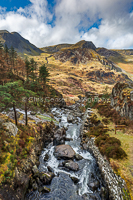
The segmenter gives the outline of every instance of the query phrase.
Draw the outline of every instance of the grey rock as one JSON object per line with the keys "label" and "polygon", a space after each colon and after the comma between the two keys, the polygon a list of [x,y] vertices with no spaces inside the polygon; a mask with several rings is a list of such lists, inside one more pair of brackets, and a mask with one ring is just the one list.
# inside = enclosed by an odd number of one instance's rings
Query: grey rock
{"label": "grey rock", "polygon": [[96,180],[95,182],[92,182],[88,184],[88,185],[93,192],[98,189],[100,184],[99,185],[99,181]]}
{"label": "grey rock", "polygon": [[49,172],[45,172],[47,173],[41,172],[43,173],[40,173],[39,177],[42,183],[46,185],[51,183],[52,180],[55,175],[53,174],[55,173]]}
{"label": "grey rock", "polygon": [[67,160],[69,161],[65,161],[64,164],[65,167],[73,171],[78,171],[79,169],[79,168],[78,164],[71,160]]}
{"label": "grey rock", "polygon": [[75,152],[71,146],[69,145],[59,145],[55,147],[54,155],[59,158],[68,159],[73,159],[75,154]]}
{"label": "grey rock", "polygon": [[65,129],[63,128],[58,129],[54,134],[53,143],[53,145],[57,145],[64,144],[65,143],[66,133]]}
{"label": "grey rock", "polygon": [[53,172],[54,174],[54,170],[51,168],[53,167],[47,166],[47,168],[49,172]]}
{"label": "grey rock", "polygon": [[75,177],[71,177],[70,175],[70,177],[74,183],[78,183],[79,181],[79,179]]}
{"label": "grey rock", "polygon": [[32,169],[32,170],[34,174],[39,173],[39,171],[36,165],[34,165]]}
{"label": "grey rock", "polygon": [[49,155],[46,153],[44,157],[44,161],[47,161],[49,159]]}
{"label": "grey rock", "polygon": [[68,115],[67,120],[68,123],[72,123],[73,121],[73,116],[72,115]]}
{"label": "grey rock", "polygon": [[9,130],[5,133],[10,136],[14,136],[15,137],[17,135],[18,129],[16,125],[11,122],[7,122],[5,123],[2,124],[7,128],[5,129]]}
{"label": "grey rock", "polygon": [[[8,113],[9,118],[13,119],[14,121],[15,118],[14,111],[12,111]],[[17,120],[20,116],[20,113],[18,112],[16,112],[17,116]]]}

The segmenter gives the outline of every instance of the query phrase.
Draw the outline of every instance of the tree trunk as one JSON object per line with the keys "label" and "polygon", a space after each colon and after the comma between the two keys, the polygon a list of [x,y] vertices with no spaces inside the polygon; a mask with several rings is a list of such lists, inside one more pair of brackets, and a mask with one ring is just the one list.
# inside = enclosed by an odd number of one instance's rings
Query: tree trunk
{"label": "tree trunk", "polygon": [[25,124],[27,127],[28,122],[27,115],[27,99],[26,97],[25,108]]}
{"label": "tree trunk", "polygon": [[15,105],[13,102],[13,109],[14,111],[15,123],[17,127],[17,117]]}

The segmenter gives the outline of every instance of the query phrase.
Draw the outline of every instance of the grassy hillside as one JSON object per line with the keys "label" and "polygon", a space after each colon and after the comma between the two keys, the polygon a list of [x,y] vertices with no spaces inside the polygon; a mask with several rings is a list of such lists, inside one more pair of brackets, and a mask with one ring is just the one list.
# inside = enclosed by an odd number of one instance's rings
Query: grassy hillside
{"label": "grassy hillside", "polygon": [[[105,88],[108,88],[108,92],[111,92],[113,86],[116,82],[117,81],[121,81],[119,80],[125,81],[125,80],[124,76],[123,78],[120,72],[115,72],[114,70],[110,70],[109,71],[108,66],[104,66],[99,62],[97,58],[98,54],[93,50],[89,50],[92,56],[90,60],[86,61],[86,63],[78,63],[74,64],[70,61],[62,62],[60,60],[56,59],[55,58],[54,54],[43,53],[39,56],[34,56],[35,61],[38,63],[38,68],[44,63],[45,63],[50,73],[50,78],[49,85],[50,85],[61,93],[66,100],[68,98],[77,100],[79,95],[83,96],[84,95],[86,91],[93,91],[96,93],[103,93],[105,90]],[[30,58],[32,57],[31,55]]]}

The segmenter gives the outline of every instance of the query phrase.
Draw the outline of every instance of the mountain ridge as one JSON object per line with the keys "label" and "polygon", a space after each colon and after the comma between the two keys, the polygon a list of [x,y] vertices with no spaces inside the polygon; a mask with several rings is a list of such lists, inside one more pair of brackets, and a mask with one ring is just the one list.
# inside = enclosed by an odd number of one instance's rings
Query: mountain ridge
{"label": "mountain ridge", "polygon": [[23,38],[19,33],[15,32],[11,32],[11,33],[6,30],[1,30],[0,33],[0,38],[2,41],[3,45],[5,45],[6,44],[8,48],[11,48],[12,45],[17,52],[18,53],[23,54],[34,55],[38,55],[43,52],[42,50],[38,48],[34,45],[30,43],[27,39]]}

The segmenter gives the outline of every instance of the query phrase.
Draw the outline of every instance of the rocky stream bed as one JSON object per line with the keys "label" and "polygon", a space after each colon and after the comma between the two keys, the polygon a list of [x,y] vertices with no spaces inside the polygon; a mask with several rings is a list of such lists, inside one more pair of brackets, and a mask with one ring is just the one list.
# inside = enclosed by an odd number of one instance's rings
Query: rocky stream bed
{"label": "rocky stream bed", "polygon": [[[81,132],[84,115],[75,104],[64,109],[54,108],[51,111],[57,121],[59,121],[59,127],[54,133],[52,140],[43,150],[39,158],[40,164],[38,167],[34,166],[33,169],[33,175],[30,181],[31,188],[27,194],[25,200],[45,199],[54,200],[66,200],[70,199],[73,200],[77,199],[79,200],[83,199],[96,200],[109,200],[109,194],[107,185],[103,178],[95,159],[88,150],[83,149],[81,141]],[[89,112],[91,115],[91,109]]]}

